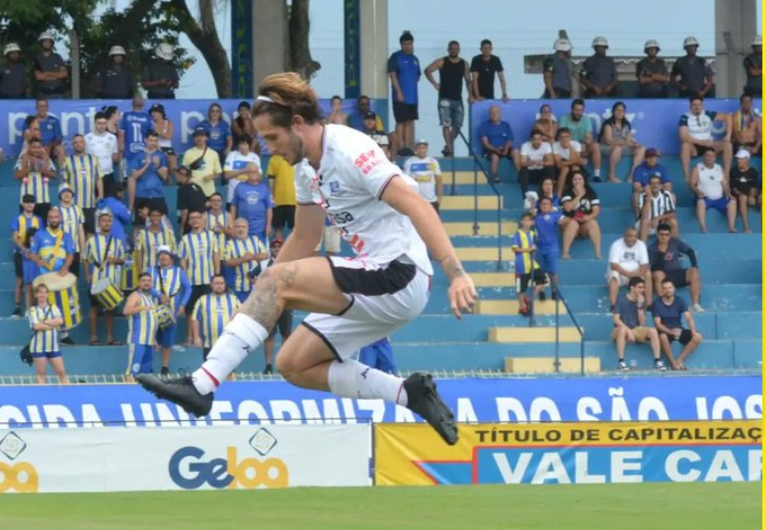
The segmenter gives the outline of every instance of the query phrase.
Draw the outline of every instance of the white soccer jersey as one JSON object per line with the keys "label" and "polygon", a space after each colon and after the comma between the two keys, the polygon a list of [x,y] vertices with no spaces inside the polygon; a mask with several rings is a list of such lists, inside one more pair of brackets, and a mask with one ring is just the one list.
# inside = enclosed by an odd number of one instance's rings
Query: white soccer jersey
{"label": "white soccer jersey", "polygon": [[395,176],[402,178],[415,190],[417,185],[388,159],[370,137],[345,125],[325,125],[323,143],[323,154],[318,172],[314,172],[306,160],[298,166],[295,177],[297,204],[317,204],[325,208],[332,223],[339,228],[342,236],[354,250],[358,258],[376,265],[386,265],[399,258],[412,263],[428,275],[433,275],[433,270],[424,243],[414,228],[409,218],[397,212],[379,198],[389,182]]}
{"label": "white soccer jersey", "polygon": [[698,178],[697,186],[704,196],[711,200],[716,200],[722,198],[724,194],[723,183],[724,175],[722,167],[718,164],[714,164],[712,168],[707,167],[702,163],[697,164]]}
{"label": "white soccer jersey", "polygon": [[525,156],[530,161],[534,162],[536,163],[528,167],[529,170],[536,170],[544,168],[544,160],[545,156],[552,153],[552,148],[550,144],[544,141],[537,149],[533,146],[532,142],[528,141],[523,143],[520,152],[521,156]]}
{"label": "white soccer jersey", "polygon": [[609,271],[610,269],[610,264],[614,263],[619,265],[627,271],[634,271],[639,269],[641,265],[648,265],[649,263],[647,248],[644,242],[639,240],[631,247],[625,243],[624,238],[620,238],[611,245],[609,253]]}
{"label": "white soccer jersey", "polygon": [[441,175],[440,165],[436,159],[431,157],[420,158],[416,156],[412,156],[406,160],[403,170],[408,175],[417,182],[420,195],[427,201],[431,203],[436,202],[438,198],[436,191],[436,177]]}
{"label": "white soccer jersey", "polygon": [[86,153],[95,156],[98,160],[103,174],[107,175],[114,172],[112,155],[118,152],[118,141],[114,134],[107,132],[101,135],[92,132],[85,135]]}

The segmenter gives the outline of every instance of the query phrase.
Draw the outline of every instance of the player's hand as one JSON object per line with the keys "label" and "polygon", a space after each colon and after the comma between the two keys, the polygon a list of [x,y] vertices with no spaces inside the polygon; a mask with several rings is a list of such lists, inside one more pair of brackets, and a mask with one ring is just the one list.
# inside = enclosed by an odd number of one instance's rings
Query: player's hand
{"label": "player's hand", "polygon": [[463,312],[467,313],[471,313],[474,305],[478,297],[478,295],[472,280],[466,273],[453,279],[448,290],[448,296],[453,314],[456,318],[461,319]]}

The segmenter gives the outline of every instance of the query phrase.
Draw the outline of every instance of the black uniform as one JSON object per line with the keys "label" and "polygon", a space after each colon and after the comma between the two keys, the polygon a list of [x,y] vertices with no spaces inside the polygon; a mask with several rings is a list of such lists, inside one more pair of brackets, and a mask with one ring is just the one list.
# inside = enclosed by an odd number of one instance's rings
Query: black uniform
{"label": "black uniform", "polygon": [[0,67],[0,99],[21,99],[25,98],[27,85],[26,74],[26,68],[23,62],[7,62]]}
{"label": "black uniform", "polygon": [[173,62],[160,59],[156,59],[149,63],[142,73],[142,79],[148,81],[171,80],[173,85],[167,86],[153,86],[147,89],[147,95],[149,99],[175,99],[175,87],[178,85],[179,77],[176,67]]}
{"label": "black uniform", "polygon": [[710,79],[714,74],[711,68],[703,57],[693,56],[687,55],[678,59],[673,67],[671,76],[674,78],[679,75],[681,77],[680,84],[686,86],[685,90],[680,90],[679,94],[681,98],[687,98],[693,95],[699,94],[704,87],[706,79]]}
{"label": "black uniform", "polygon": [[[639,62],[636,67],[636,77],[640,78],[643,74],[668,74],[669,70],[664,60],[657,58],[653,61],[646,57]],[[668,95],[668,82],[655,82],[643,84],[639,84],[638,93],[638,97],[643,98],[666,98]]]}
{"label": "black uniform", "polygon": [[[39,53],[35,56],[34,63],[34,70],[44,72],[55,72],[61,70],[65,65],[63,58],[55,52],[51,52],[48,56],[43,53]],[[67,88],[67,84],[66,80],[57,80],[53,81],[35,81],[35,86],[37,95],[42,96],[61,95],[65,93]]]}
{"label": "black uniform", "polygon": [[762,69],[762,55],[750,54],[744,60],[744,65],[747,77],[747,81],[744,89],[744,93],[753,97],[760,97],[762,93],[762,75],[755,76],[749,75],[749,68]]}
{"label": "black uniform", "polygon": [[128,99],[132,98],[134,89],[133,82],[133,77],[131,69],[126,64],[116,64],[110,61],[110,64],[103,68],[98,75],[98,92],[100,97],[106,99]]}

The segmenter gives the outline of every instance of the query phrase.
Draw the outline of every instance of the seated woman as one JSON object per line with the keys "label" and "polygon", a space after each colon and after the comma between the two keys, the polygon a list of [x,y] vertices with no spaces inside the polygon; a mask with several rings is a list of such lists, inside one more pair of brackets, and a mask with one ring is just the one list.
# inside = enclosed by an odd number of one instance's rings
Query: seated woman
{"label": "seated woman", "polygon": [[551,105],[545,104],[540,107],[539,116],[534,125],[533,129],[542,131],[544,137],[544,141],[552,145],[556,140],[558,124],[556,119],[552,112]]}
{"label": "seated woman", "polygon": [[534,213],[536,213],[538,202],[544,197],[550,198],[554,210],[558,210],[560,207],[560,197],[555,193],[554,184],[554,179],[550,177],[546,177],[541,183],[535,197],[532,193],[531,196],[527,197],[524,206],[525,209],[530,210]]}
{"label": "seated woman", "polygon": [[631,181],[635,168],[643,162],[646,149],[634,140],[630,123],[626,118],[626,105],[620,101],[613,104],[611,117],[604,122],[600,132],[599,140],[602,152],[605,156],[609,156],[609,182],[621,182],[616,175],[617,164],[622,156],[633,156],[633,165],[626,180]]}
{"label": "seated woman", "polygon": [[592,242],[595,252],[595,259],[601,259],[601,231],[597,219],[600,212],[600,201],[596,192],[587,183],[585,178],[581,172],[577,171],[572,174],[571,183],[561,199],[562,208],[566,217],[562,222],[563,239],[562,244],[562,259],[570,259],[570,249],[573,242],[577,237],[583,238],[588,237]]}

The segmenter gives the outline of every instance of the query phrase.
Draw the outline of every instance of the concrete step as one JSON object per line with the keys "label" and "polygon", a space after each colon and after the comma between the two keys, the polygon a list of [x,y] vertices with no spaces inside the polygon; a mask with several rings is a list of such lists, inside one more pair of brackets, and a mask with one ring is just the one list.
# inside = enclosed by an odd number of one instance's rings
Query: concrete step
{"label": "concrete step", "polygon": [[[556,331],[554,327],[495,327],[489,329],[489,342],[512,343],[524,343],[555,342],[556,338]],[[559,340],[562,342],[581,342],[581,338],[578,331],[575,327],[566,326],[559,329]]]}
{"label": "concrete step", "polygon": [[[444,211],[463,210],[474,210],[476,206],[476,201],[474,197],[460,196],[445,196],[439,208]],[[496,211],[502,204],[502,197],[485,195],[477,198],[477,208],[480,210],[491,210]]]}

